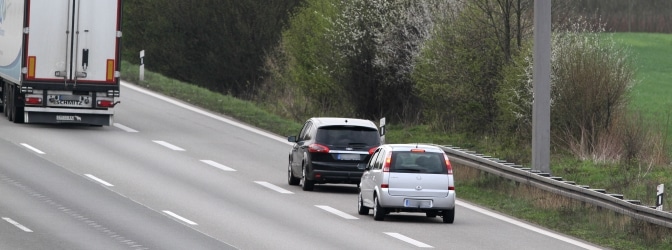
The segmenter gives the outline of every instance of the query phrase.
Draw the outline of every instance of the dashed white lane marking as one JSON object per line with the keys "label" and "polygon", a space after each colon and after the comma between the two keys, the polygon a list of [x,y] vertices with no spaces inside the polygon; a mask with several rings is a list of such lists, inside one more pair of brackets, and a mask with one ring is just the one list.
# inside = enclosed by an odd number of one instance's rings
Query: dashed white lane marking
{"label": "dashed white lane marking", "polygon": [[572,244],[585,249],[593,250],[597,250],[601,249],[601,248],[590,245],[577,240],[572,239],[544,229],[530,225],[508,217],[474,206],[468,203],[457,200],[456,203],[458,205],[477,212],[509,223],[526,229],[532,231]]}
{"label": "dashed white lane marking", "polygon": [[185,151],[185,150],[179,147],[164,141],[154,140],[153,142],[157,143],[158,144],[168,148],[175,151]]}
{"label": "dashed white lane marking", "polygon": [[185,223],[192,225],[198,225],[198,224],[194,222],[176,214],[172,212],[167,210],[163,210],[164,213],[168,214],[168,215],[177,219]]}
{"label": "dashed white lane marking", "polygon": [[271,189],[280,193],[289,194],[293,194],[293,192],[287,190],[279,187],[270,183],[262,181],[256,181],[254,182],[265,187]]}
{"label": "dashed white lane marking", "polygon": [[115,186],[111,184],[110,183],[103,180],[93,175],[89,174],[86,174],[84,175],[91,179],[104,185],[110,187]]}
{"label": "dashed white lane marking", "polygon": [[345,219],[348,219],[353,220],[358,219],[358,218],[346,213],[336,209],[329,206],[323,205],[314,205],[317,207],[331,213],[341,217]]}
{"label": "dashed white lane marking", "polygon": [[46,154],[42,151],[40,151],[40,150],[25,143],[23,143],[19,144],[39,154]]}
{"label": "dashed white lane marking", "polygon": [[118,123],[114,123],[113,125],[118,128],[130,133],[137,133],[138,131],[129,127],[126,126]]}
{"label": "dashed white lane marking", "polygon": [[26,232],[33,232],[32,230],[15,221],[10,218],[6,217],[2,217],[2,219],[13,225],[22,230]]}
{"label": "dashed white lane marking", "polygon": [[211,160],[202,160],[200,161],[211,166],[215,167],[224,171],[236,171],[235,169],[231,168],[213,161]]}
{"label": "dashed white lane marking", "polygon": [[390,232],[385,232],[385,234],[408,243],[417,246],[415,247],[426,248],[435,248],[432,246],[419,241],[413,239],[398,233]]}

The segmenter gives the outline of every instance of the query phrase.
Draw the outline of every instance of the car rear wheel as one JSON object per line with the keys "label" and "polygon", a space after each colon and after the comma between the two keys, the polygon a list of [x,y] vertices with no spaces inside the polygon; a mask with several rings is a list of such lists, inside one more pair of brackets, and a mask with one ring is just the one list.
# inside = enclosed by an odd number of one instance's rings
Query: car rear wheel
{"label": "car rear wheel", "polygon": [[307,176],[307,169],[305,165],[303,166],[301,182],[302,188],[305,191],[312,191],[314,188],[314,183],[312,180],[308,180],[306,176]]}
{"label": "car rear wheel", "polygon": [[358,196],[358,214],[363,215],[368,215],[369,211],[369,208],[365,206],[364,207],[361,191],[360,192]]}
{"label": "car rear wheel", "polygon": [[288,184],[294,186],[299,185],[301,179],[294,177],[291,165],[291,161],[288,165]]}
{"label": "car rear wheel", "polygon": [[385,213],[386,213],[384,208],[381,207],[379,203],[378,198],[377,196],[374,196],[374,205],[373,212],[374,220],[379,221],[383,221],[384,219]]}
{"label": "car rear wheel", "polygon": [[455,215],[455,209],[452,209],[448,210],[444,210],[443,213],[443,222],[446,223],[451,223],[451,225],[454,221]]}

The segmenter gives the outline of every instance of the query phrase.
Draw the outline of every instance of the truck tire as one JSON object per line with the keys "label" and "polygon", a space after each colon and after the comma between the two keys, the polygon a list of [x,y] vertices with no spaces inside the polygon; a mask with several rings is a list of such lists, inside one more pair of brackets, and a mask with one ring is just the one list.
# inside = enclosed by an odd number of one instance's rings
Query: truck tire
{"label": "truck tire", "polygon": [[10,117],[10,121],[12,121],[15,123],[23,123],[24,119],[24,112],[23,107],[18,107],[17,101],[18,97],[17,90],[16,86],[12,86],[10,90],[9,97],[11,105],[9,109],[11,114]]}
{"label": "truck tire", "polygon": [[8,119],[9,121],[13,121],[13,117],[11,113],[12,113],[13,107],[13,97],[12,99],[13,93],[13,87],[7,84],[6,85],[6,90],[5,96],[6,100],[5,115]]}
{"label": "truck tire", "polygon": [[0,80],[0,111],[3,113],[7,112],[5,110],[6,105],[4,105],[6,100],[4,94],[5,89],[6,89],[4,81]]}
{"label": "truck tire", "polygon": [[2,87],[3,91],[0,96],[0,98],[2,98],[3,103],[2,108],[3,114],[6,118],[7,117],[8,107],[8,100],[7,96],[8,88],[7,84],[4,82],[2,82]]}
{"label": "truck tire", "polygon": [[12,121],[15,123],[23,123],[24,121],[24,114],[23,107],[17,107],[17,105],[15,104],[13,105],[12,116]]}

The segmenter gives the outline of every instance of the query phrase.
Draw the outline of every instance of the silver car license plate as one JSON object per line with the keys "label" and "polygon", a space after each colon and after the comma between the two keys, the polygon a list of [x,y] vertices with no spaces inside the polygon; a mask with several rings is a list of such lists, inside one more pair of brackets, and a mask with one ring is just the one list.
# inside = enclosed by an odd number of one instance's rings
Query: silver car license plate
{"label": "silver car license plate", "polygon": [[358,154],[340,154],[336,157],[340,160],[356,161],[360,160],[360,155]]}
{"label": "silver car license plate", "polygon": [[405,199],[404,202],[404,207],[423,208],[430,208],[433,206],[432,201],[433,200],[419,200],[409,199]]}

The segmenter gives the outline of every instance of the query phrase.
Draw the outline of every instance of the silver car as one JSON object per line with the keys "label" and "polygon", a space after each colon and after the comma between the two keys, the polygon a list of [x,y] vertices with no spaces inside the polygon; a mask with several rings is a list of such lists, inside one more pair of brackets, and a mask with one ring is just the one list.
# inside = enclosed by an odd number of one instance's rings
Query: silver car
{"label": "silver car", "polygon": [[358,200],[358,214],[365,215],[369,213],[369,209],[373,209],[374,220],[384,220],[385,215],[394,212],[423,212],[429,217],[443,216],[443,223],[453,223],[455,215],[455,205],[456,195],[454,185],[452,166],[445,152],[436,146],[416,144],[387,144],[379,147],[367,163],[358,165],[358,167],[366,169],[361,178]]}

